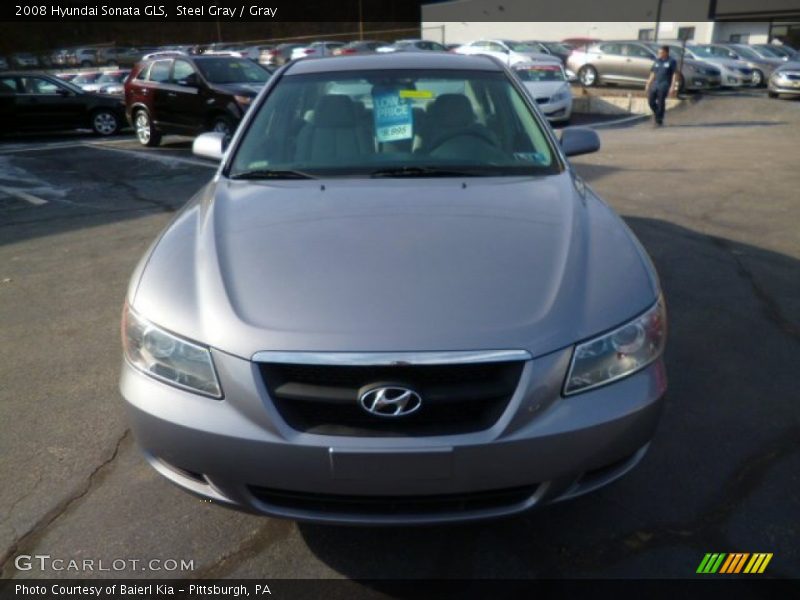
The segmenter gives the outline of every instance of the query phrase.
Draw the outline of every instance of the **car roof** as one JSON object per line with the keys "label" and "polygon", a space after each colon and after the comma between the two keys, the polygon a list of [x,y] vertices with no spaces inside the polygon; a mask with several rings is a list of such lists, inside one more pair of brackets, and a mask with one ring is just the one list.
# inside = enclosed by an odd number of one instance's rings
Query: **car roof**
{"label": "car roof", "polygon": [[313,58],[305,58],[293,63],[288,67],[287,75],[340,71],[372,70],[377,69],[440,69],[494,71],[502,71],[503,67],[492,58],[482,55],[465,55],[442,53],[392,53],[388,54],[375,54]]}

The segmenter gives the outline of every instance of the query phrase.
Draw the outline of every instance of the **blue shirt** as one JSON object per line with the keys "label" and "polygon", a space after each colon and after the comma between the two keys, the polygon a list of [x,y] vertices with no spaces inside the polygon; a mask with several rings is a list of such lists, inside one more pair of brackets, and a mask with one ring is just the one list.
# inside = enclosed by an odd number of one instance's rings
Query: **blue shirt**
{"label": "blue shirt", "polygon": [[655,73],[654,82],[657,86],[669,86],[670,83],[674,74],[677,69],[677,64],[674,58],[669,57],[663,60],[659,58],[655,61],[651,68],[651,72]]}

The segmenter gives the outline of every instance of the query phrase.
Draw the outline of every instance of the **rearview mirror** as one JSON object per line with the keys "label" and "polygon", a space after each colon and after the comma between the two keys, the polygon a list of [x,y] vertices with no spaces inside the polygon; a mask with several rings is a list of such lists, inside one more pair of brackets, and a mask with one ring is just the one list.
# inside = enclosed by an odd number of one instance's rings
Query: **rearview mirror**
{"label": "rearview mirror", "polygon": [[223,156],[226,143],[225,134],[218,132],[208,132],[200,135],[193,141],[192,152],[197,156],[210,159],[217,161],[221,160]]}
{"label": "rearview mirror", "polygon": [[563,129],[560,141],[563,152],[567,156],[575,156],[595,152],[599,150],[600,146],[600,140],[598,134],[593,129],[580,127],[571,127]]}

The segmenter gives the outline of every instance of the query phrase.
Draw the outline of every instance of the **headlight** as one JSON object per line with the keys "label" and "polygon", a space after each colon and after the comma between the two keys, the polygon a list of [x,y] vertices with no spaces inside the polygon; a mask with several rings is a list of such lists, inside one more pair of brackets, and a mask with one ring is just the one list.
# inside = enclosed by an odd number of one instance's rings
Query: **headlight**
{"label": "headlight", "polygon": [[181,388],[220,399],[222,394],[210,353],[208,348],[176,336],[158,327],[139,316],[130,309],[126,303],[123,310],[122,329],[123,348],[126,359],[137,369],[150,376]]}
{"label": "headlight", "polygon": [[566,100],[568,97],[568,93],[565,91],[561,91],[554,94],[551,98],[551,102],[560,102]]}
{"label": "headlight", "polygon": [[564,389],[564,396],[587,390],[625,377],[643,368],[658,358],[663,350],[666,338],[666,313],[663,298],[659,297],[655,305],[638,317],[606,334],[579,344],[575,349]]}

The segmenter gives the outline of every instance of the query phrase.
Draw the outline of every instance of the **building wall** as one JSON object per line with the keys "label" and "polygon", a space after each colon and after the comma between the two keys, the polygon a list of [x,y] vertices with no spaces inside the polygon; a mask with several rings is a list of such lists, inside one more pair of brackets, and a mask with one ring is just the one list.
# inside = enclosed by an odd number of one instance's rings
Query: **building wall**
{"label": "building wall", "polygon": [[722,42],[729,42],[731,35],[748,35],[747,39],[742,38],[741,42],[750,43],[768,43],[770,26],[769,22],[721,22],[717,24],[715,34],[715,41]]}
{"label": "building wall", "polygon": [[[653,0],[632,3],[628,0],[606,0],[589,3],[583,0],[455,0],[422,5],[422,34],[424,38],[447,43],[462,43],[483,38],[495,38],[557,40],[574,37],[592,37],[604,39],[637,39],[640,29],[654,29],[657,3]],[[698,43],[729,41],[731,35],[747,34],[749,43],[769,42],[769,20],[778,12],[792,6],[796,9],[799,0],[718,0],[718,13],[729,16],[747,14],[754,18],[763,13],[765,18],[761,22],[708,21],[710,4],[709,0],[663,0],[658,39],[677,39],[679,27],[695,27],[694,41]],[[623,15],[630,20],[624,22],[605,21],[611,15]]]}
{"label": "building wall", "polygon": [[[520,22],[498,21],[433,21],[423,20],[422,33],[424,38],[445,43],[463,43],[484,38],[505,38],[519,40],[540,40],[547,41],[578,37],[585,37],[605,39],[637,39],[641,29],[655,29],[655,21],[615,22],[593,22],[589,21],[571,22],[548,22],[534,21]],[[659,39],[677,39],[679,27],[695,27],[694,42],[703,43],[714,41],[714,23],[706,21],[662,21],[659,25]]]}

